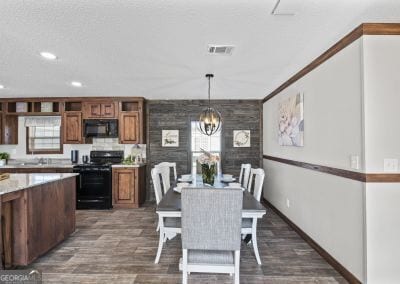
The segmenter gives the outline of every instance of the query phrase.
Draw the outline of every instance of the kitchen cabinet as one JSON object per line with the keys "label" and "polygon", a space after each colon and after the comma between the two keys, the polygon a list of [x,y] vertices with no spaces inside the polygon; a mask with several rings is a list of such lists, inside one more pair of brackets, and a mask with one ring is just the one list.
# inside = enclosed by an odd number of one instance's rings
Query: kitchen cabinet
{"label": "kitchen cabinet", "polygon": [[27,175],[20,182],[25,188],[13,191],[14,188],[10,188],[11,191],[0,196],[0,208],[2,223],[0,227],[0,252],[0,267],[3,262],[6,268],[18,266],[25,266],[31,263],[36,259],[52,249],[75,231],[76,181],[76,177],[72,176],[57,180],[48,181],[43,184],[38,185],[32,177]]}
{"label": "kitchen cabinet", "polygon": [[145,166],[139,167],[127,167],[113,168],[112,172],[113,178],[113,185],[112,189],[113,193],[113,208],[137,208],[144,202],[145,198]]}
{"label": "kitchen cabinet", "polygon": [[63,116],[63,144],[78,144],[82,143],[82,113],[80,112],[65,112]]}
{"label": "kitchen cabinet", "polygon": [[86,102],[88,103],[84,103],[84,118],[111,118],[115,118],[115,106],[114,102]]}
{"label": "kitchen cabinet", "polygon": [[96,102],[92,103],[84,103],[84,118],[100,118],[101,116],[101,104]]}
{"label": "kitchen cabinet", "polygon": [[4,143],[3,142],[3,127],[2,123],[3,117],[2,113],[0,111],[0,144]]}
{"label": "kitchen cabinet", "polygon": [[[145,116],[144,109],[145,100],[140,97],[75,97],[73,98],[0,98],[0,144],[18,144],[18,120],[20,116],[33,116],[37,115],[42,116],[62,116],[62,144],[79,144],[92,143],[92,139],[83,137],[83,119],[113,119],[118,120],[118,130],[119,142],[122,144],[145,144]],[[49,106],[47,109],[42,106]]]}
{"label": "kitchen cabinet", "polygon": [[141,135],[142,135],[141,131],[140,122],[139,112],[131,112],[127,113],[121,113],[119,117],[119,139],[121,144],[141,144],[142,142]]}
{"label": "kitchen cabinet", "polygon": [[101,106],[101,117],[108,118],[114,118],[115,116],[115,104],[113,103],[102,103]]}
{"label": "kitchen cabinet", "polygon": [[2,119],[2,140],[2,144],[7,144],[14,145],[18,144],[18,116],[14,115],[4,115]]}

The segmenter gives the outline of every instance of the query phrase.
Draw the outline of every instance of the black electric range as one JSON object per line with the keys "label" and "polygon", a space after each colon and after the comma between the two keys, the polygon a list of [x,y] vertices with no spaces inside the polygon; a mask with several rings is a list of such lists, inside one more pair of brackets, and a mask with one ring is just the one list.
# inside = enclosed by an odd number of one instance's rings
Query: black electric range
{"label": "black electric range", "polygon": [[112,209],[112,164],[117,164],[122,162],[124,154],[124,151],[90,151],[90,163],[74,165],[73,170],[75,173],[79,173],[79,177],[77,179],[77,188],[76,203],[77,209]]}

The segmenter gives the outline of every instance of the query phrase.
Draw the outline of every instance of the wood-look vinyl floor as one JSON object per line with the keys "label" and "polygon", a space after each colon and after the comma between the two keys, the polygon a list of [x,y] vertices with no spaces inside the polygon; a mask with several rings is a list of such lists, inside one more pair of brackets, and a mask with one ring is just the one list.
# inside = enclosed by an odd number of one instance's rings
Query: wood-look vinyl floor
{"label": "wood-look vinyl floor", "polygon": [[[42,270],[44,283],[177,283],[181,283],[181,273],[178,267],[179,259],[181,255],[181,245],[179,236],[165,243],[159,264],[153,264],[158,244],[158,232],[155,231],[157,218],[153,204],[146,204],[144,208],[100,211],[83,210],[77,212],[77,228],[74,234],[47,254],[34,262],[30,267]],[[297,283],[348,283],[306,243],[281,219],[271,210],[267,207],[267,213],[258,225],[258,241],[262,262],[261,266],[257,265],[251,246],[243,244],[241,252],[241,260],[240,275],[241,283]],[[233,283],[233,278],[228,275],[190,274],[188,283]]]}

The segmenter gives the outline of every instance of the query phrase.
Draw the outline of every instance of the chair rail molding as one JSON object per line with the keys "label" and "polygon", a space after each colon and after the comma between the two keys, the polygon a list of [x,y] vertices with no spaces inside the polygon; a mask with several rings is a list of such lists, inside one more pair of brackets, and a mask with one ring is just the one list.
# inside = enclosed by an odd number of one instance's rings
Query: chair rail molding
{"label": "chair rail molding", "polygon": [[311,170],[342,177],[362,182],[371,183],[400,183],[400,173],[364,173],[342,169],[326,166],[293,160],[276,157],[267,155],[263,155],[264,159],[278,162],[299,167]]}

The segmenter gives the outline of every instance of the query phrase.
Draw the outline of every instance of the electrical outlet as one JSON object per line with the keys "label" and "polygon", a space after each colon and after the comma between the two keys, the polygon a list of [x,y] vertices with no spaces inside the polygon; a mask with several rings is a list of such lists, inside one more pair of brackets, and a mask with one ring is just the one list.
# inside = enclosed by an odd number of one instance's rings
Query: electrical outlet
{"label": "electrical outlet", "polygon": [[286,199],[286,205],[289,209],[290,205],[290,200],[288,199]]}
{"label": "electrical outlet", "polygon": [[398,159],[392,159],[386,158],[388,159],[384,159],[384,172],[397,172],[398,170],[399,163]]}
{"label": "electrical outlet", "polygon": [[350,158],[350,166],[352,169],[356,169],[356,170],[360,169],[360,157],[357,155],[351,155]]}

